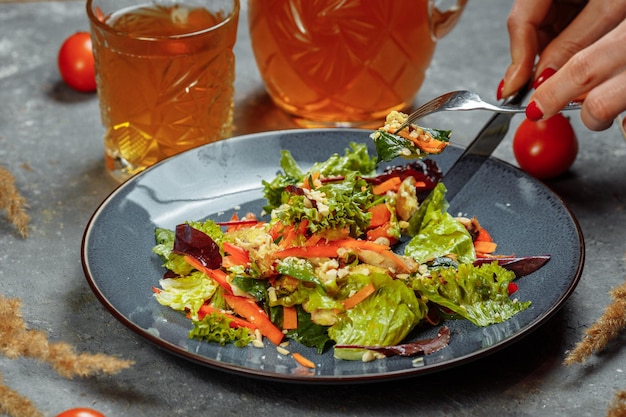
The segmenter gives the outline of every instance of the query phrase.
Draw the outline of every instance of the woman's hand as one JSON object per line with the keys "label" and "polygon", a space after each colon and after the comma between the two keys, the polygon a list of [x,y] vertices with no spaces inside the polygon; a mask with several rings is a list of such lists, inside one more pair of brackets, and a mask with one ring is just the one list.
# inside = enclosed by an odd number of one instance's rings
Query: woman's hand
{"label": "woman's hand", "polygon": [[[626,110],[626,23],[626,0],[607,2],[603,0],[592,0],[585,2],[573,0],[567,1],[516,0],[507,21],[510,37],[510,44],[512,61],[498,89],[498,98],[510,96],[529,80],[533,80],[536,91],[531,97],[527,117],[536,120],[554,115],[568,102],[584,98],[581,119],[586,126],[593,130],[607,129],[617,115]],[[540,59],[535,63],[537,55]]]}

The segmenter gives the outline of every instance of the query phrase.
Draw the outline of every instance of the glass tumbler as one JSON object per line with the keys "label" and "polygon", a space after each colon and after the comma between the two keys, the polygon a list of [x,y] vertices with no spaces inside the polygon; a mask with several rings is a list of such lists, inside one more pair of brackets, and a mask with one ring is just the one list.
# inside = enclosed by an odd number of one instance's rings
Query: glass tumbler
{"label": "glass tumbler", "polygon": [[177,1],[115,0],[87,0],[87,11],[91,29],[101,116],[105,131],[104,143],[106,168],[115,179],[124,180],[163,159],[194,147],[226,138],[232,135],[235,60],[233,50],[236,37],[240,5],[238,0],[183,0]]}

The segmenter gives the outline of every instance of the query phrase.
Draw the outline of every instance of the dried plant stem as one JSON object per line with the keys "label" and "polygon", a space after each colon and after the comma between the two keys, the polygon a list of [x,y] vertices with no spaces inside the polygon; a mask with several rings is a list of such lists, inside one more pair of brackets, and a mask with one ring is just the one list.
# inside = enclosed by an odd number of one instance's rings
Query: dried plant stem
{"label": "dried plant stem", "polygon": [[576,362],[581,363],[585,361],[591,354],[604,348],[609,341],[617,336],[620,332],[626,328],[626,282],[611,291],[612,302],[608,305],[603,314],[585,333],[583,338],[567,356],[564,362],[567,366]]}
{"label": "dried plant stem", "polygon": [[30,221],[30,217],[26,212],[27,203],[24,197],[21,196],[15,186],[15,180],[13,176],[6,168],[0,167],[0,209],[6,209],[9,221],[15,226],[22,237],[25,238],[28,236],[28,226]]}
{"label": "dried plant stem", "polygon": [[3,384],[1,374],[0,377],[0,414],[6,414],[13,417],[43,417],[43,415],[31,402],[31,401],[12,390]]}
{"label": "dried plant stem", "polygon": [[64,377],[69,378],[76,376],[84,377],[100,373],[113,374],[131,366],[134,362],[127,360],[122,360],[103,354],[76,353],[75,349],[69,344],[61,342],[49,343],[44,332],[33,330],[28,330],[21,316],[20,309],[21,305],[19,299],[6,299],[0,295],[0,352],[9,358],[16,358],[22,356],[37,359],[51,364],[56,371]]}
{"label": "dried plant stem", "polygon": [[626,391],[618,391],[611,404],[608,412],[607,417],[626,417]]}

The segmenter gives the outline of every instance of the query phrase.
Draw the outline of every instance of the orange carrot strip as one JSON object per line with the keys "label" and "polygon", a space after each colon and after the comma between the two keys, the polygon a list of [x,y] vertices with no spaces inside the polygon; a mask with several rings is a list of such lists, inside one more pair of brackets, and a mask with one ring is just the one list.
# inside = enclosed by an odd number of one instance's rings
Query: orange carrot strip
{"label": "orange carrot strip", "polygon": [[440,153],[448,146],[449,142],[443,141],[438,140],[433,138],[428,134],[421,135],[416,137],[411,135],[408,129],[404,129],[399,135],[412,142],[421,150],[425,152],[436,154]]}
{"label": "orange carrot strip", "polygon": [[269,231],[268,232],[271,236],[273,240],[276,240],[280,235],[284,233],[284,229],[285,227],[282,222],[278,221],[276,221],[271,227]]}
{"label": "orange carrot strip", "polygon": [[373,194],[378,195],[383,195],[388,191],[397,189],[401,183],[401,179],[398,177],[392,177],[379,184],[372,187]]}
{"label": "orange carrot strip", "polygon": [[375,241],[379,238],[383,237],[389,239],[390,243],[394,243],[397,239],[394,237],[389,235],[389,230],[392,225],[388,222],[375,228],[370,229],[366,232],[366,236],[368,241]]}
{"label": "orange carrot strip", "polygon": [[305,246],[316,246],[323,238],[321,235],[317,234],[312,234],[305,242]]}
{"label": "orange carrot strip", "polygon": [[364,300],[376,291],[376,289],[373,283],[369,283],[369,284],[359,290],[347,299],[343,301],[343,305],[346,310],[352,308]]}
{"label": "orange carrot strip", "polygon": [[486,254],[495,252],[497,245],[495,242],[483,241],[475,241],[474,244],[475,251],[477,252]]}
{"label": "orange carrot strip", "polygon": [[298,327],[297,311],[295,306],[283,306],[283,329],[288,330],[292,330]]}
{"label": "orange carrot strip", "polygon": [[302,235],[305,235],[306,232],[308,227],[309,222],[308,219],[304,219],[300,221],[300,222],[297,229],[297,232]]}
{"label": "orange carrot strip", "polygon": [[287,248],[292,247],[296,237],[296,232],[292,226],[287,226],[283,231],[283,238],[279,241],[279,246],[283,248]]}
{"label": "orange carrot strip", "polygon": [[369,227],[377,227],[389,222],[391,217],[391,213],[388,208],[386,204],[382,203],[383,204],[378,204],[370,208],[367,212],[371,213],[371,217]]}
{"label": "orange carrot strip", "polygon": [[310,177],[312,183],[309,182],[309,177],[305,177],[302,186],[302,188],[311,189],[317,188],[315,186],[315,182],[320,176],[320,172],[316,171],[311,174]]}
{"label": "orange carrot strip", "polygon": [[280,344],[284,336],[281,330],[276,327],[271,321],[263,309],[254,302],[247,298],[228,294],[223,294],[224,299],[237,315],[244,317],[248,321],[257,326],[263,336],[267,337],[270,341],[276,345]]}
{"label": "orange carrot strip", "polygon": [[303,366],[308,368],[315,369],[315,364],[310,360],[306,358],[302,355],[296,352],[292,353],[292,356],[296,362]]}

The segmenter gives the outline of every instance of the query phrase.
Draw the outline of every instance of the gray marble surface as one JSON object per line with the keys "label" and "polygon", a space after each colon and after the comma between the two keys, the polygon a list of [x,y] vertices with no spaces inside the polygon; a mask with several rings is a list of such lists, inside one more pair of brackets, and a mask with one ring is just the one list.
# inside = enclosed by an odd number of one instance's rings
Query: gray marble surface
{"label": "gray marble surface", "polygon": [[[137,365],[117,375],[68,380],[57,375],[48,365],[24,358],[13,360],[0,356],[0,370],[5,384],[28,398],[49,417],[71,407],[91,406],[110,416],[272,415],[277,416],[400,416],[417,415],[440,416],[604,416],[616,391],[626,389],[626,349],[620,349],[626,340],[624,333],[584,366],[563,366],[562,359],[609,304],[609,291],[626,279],[626,143],[615,125],[605,132],[589,132],[572,113],[572,122],[580,140],[580,153],[571,173],[547,184],[564,199],[579,221],[586,241],[586,264],[579,286],[563,307],[547,324],[512,346],[470,364],[423,377],[365,385],[329,386],[290,385],[251,379],[201,367],[158,349],[122,326],[100,305],[83,276],[79,251],[84,228],[94,210],[117,185],[103,170],[102,135],[96,95],[75,93],[62,84],[56,66],[56,55],[61,42],[74,31],[89,29],[82,2],[0,3],[0,163],[15,174],[17,185],[30,204],[32,227],[29,238],[21,239],[6,221],[0,221],[0,293],[7,297],[19,297],[23,303],[23,316],[31,328],[47,332],[51,340],[72,342],[80,351],[99,351],[134,359]],[[450,89],[468,88],[491,100],[508,61],[508,39],[505,22],[511,0],[479,0],[470,2],[458,27],[441,42],[416,105]],[[237,53],[236,134],[295,127],[288,117],[273,107],[264,91],[253,61],[244,11],[241,19]],[[455,113],[431,118],[428,123],[454,130],[454,142],[465,145],[489,116],[482,113]],[[513,164],[510,133],[494,155]]]}

